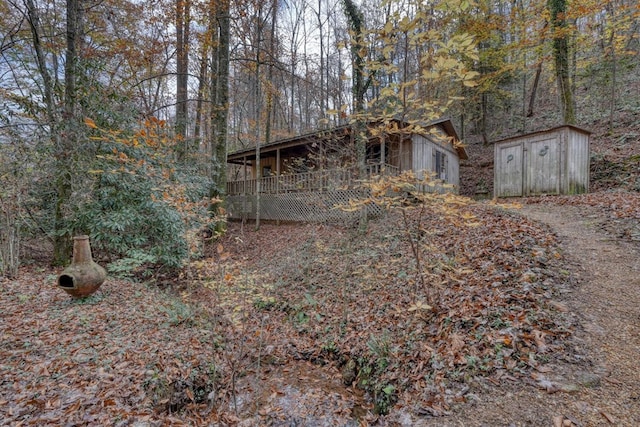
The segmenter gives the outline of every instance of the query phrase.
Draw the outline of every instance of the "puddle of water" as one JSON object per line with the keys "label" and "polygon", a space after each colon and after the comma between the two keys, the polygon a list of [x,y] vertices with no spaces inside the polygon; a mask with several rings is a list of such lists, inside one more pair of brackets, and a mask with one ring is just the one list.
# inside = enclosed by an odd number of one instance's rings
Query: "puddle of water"
{"label": "puddle of water", "polygon": [[[335,368],[319,366],[306,362],[296,362],[281,366],[270,367],[261,372],[251,374],[238,380],[236,402],[238,416],[250,425],[327,427],[333,426],[356,427],[360,425],[359,421],[367,416],[368,412],[363,393],[359,390],[344,386],[339,371]],[[234,411],[233,403],[229,410]]]}

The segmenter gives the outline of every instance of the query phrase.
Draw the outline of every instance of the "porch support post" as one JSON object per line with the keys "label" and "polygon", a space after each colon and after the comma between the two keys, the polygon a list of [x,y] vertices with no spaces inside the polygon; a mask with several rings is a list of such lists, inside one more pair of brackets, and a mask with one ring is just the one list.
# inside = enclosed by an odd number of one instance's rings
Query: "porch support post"
{"label": "porch support post", "polygon": [[243,195],[246,196],[247,188],[246,190],[247,182],[247,158],[245,155],[243,158],[243,169],[244,167],[243,176]]}
{"label": "porch support post", "polygon": [[243,171],[242,194],[242,209],[241,216],[242,224],[246,223],[247,211],[247,158],[245,155],[243,158]]}
{"label": "porch support post", "polygon": [[385,168],[386,158],[385,159],[386,155],[385,148],[386,150],[385,142],[386,144],[386,138],[387,137],[383,136],[381,137],[381,141],[380,148],[381,146],[380,157],[380,173],[382,174],[384,173],[383,169]]}
{"label": "porch support post", "polygon": [[277,148],[276,153],[276,194],[279,193],[279,187],[281,171],[280,166],[280,148]]}
{"label": "porch support post", "polygon": [[319,144],[319,150],[320,154],[318,162],[319,178],[320,182],[319,184],[321,190],[328,189],[329,185],[329,180],[328,175],[325,171],[325,166],[326,158],[325,145],[324,140],[320,139]]}

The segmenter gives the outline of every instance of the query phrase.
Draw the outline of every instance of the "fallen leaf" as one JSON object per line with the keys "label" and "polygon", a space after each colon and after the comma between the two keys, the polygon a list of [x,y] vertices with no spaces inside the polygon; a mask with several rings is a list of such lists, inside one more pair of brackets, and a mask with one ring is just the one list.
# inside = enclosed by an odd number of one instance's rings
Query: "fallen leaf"
{"label": "fallen leaf", "polygon": [[602,411],[600,411],[600,414],[607,419],[607,421],[611,424],[616,424],[616,421],[614,417],[606,412]]}
{"label": "fallen leaf", "polygon": [[538,330],[534,330],[533,332],[534,340],[539,351],[542,353],[546,352],[548,348],[545,342],[545,333]]}

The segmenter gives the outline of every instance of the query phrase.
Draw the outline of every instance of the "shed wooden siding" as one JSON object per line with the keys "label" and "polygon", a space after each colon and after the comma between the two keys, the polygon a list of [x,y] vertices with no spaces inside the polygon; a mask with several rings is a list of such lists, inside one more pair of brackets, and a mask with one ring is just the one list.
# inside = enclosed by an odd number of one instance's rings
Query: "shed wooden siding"
{"label": "shed wooden siding", "polygon": [[567,136],[568,140],[568,151],[571,156],[571,160],[567,166],[567,175],[568,183],[567,194],[575,194],[586,193],[589,191],[590,173],[590,147],[589,134],[576,132],[568,132]]}
{"label": "shed wooden siding", "polygon": [[495,143],[494,170],[494,197],[524,196],[548,194],[575,194],[588,192],[589,176],[589,131],[573,126],[564,126],[513,138]]}

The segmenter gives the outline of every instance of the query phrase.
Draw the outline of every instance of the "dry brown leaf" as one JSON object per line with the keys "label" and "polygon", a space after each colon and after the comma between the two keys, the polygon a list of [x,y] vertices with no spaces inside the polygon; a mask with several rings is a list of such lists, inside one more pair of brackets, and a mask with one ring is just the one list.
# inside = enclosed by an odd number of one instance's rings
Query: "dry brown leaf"
{"label": "dry brown leaf", "polygon": [[547,335],[543,332],[538,330],[534,330],[533,332],[534,340],[539,351],[542,353],[546,352],[548,348],[545,342],[545,335]]}
{"label": "dry brown leaf", "polygon": [[616,421],[614,417],[608,413],[604,411],[601,410],[600,413],[603,417],[605,417],[610,424],[616,424]]}

